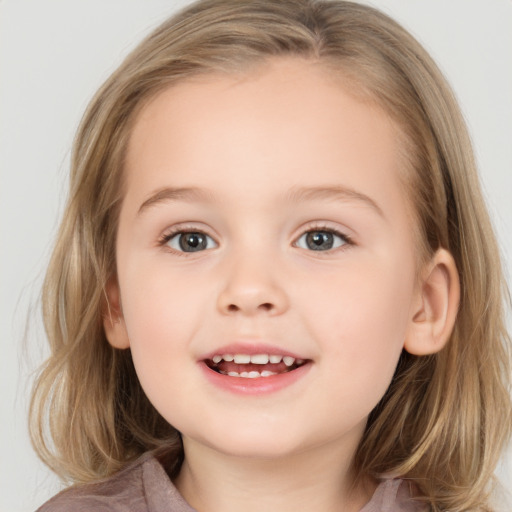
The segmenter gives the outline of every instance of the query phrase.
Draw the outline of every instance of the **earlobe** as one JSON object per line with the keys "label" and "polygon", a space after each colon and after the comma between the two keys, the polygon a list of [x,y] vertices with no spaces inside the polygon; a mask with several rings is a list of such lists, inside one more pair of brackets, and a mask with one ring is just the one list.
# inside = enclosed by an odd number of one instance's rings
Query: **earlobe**
{"label": "earlobe", "polygon": [[106,299],[104,304],[102,313],[103,319],[103,325],[106,337],[111,346],[115,348],[122,349],[129,348],[130,344],[121,306],[119,286],[115,277],[111,277],[107,282],[105,289]]}
{"label": "earlobe", "polygon": [[460,299],[460,283],[456,264],[451,254],[444,249],[439,249],[430,261],[418,286],[417,300],[412,311],[404,347],[409,353],[416,355],[426,355],[440,351],[448,341],[455,325]]}

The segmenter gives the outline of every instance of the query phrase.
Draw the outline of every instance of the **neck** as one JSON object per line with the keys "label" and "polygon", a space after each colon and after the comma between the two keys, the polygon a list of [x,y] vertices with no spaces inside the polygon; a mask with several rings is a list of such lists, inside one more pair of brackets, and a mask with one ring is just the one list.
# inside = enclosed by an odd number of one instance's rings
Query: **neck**
{"label": "neck", "polygon": [[199,512],[254,512],[264,510],[277,510],[281,512],[298,512],[314,510],[320,512],[357,512],[368,502],[376,487],[375,483],[368,481],[355,484],[351,468],[352,452],[349,457],[344,448],[328,444],[314,449],[275,459],[249,458],[226,455],[184,438],[185,460],[175,484],[188,503]]}

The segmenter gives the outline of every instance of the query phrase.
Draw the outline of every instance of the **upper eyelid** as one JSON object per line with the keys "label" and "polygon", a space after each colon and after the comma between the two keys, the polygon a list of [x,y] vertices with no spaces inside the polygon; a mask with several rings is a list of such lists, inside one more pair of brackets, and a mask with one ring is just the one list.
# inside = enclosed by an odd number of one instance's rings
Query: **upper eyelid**
{"label": "upper eyelid", "polygon": [[204,235],[213,240],[217,243],[217,242],[214,237],[211,236],[211,235],[204,231],[193,229],[194,230],[184,229],[179,229],[181,230],[173,231],[164,234],[163,237],[167,239],[168,240],[172,239],[179,235],[189,234],[191,233]]}
{"label": "upper eyelid", "polygon": [[[313,231],[326,231],[334,233],[346,239],[353,244],[354,242],[354,235],[351,229],[343,227],[332,221],[315,220],[303,224],[300,228],[296,229],[292,236],[293,244],[306,233]],[[210,237],[219,245],[221,241],[222,237],[213,230],[201,222],[190,221],[177,224],[164,229],[158,239],[159,243],[164,243],[180,233],[194,232],[201,233]]]}
{"label": "upper eyelid", "polygon": [[[325,232],[330,233],[339,238],[343,240],[344,242],[342,247],[348,245],[355,245],[351,236],[342,232],[342,231],[331,228],[314,228],[312,229],[308,229],[304,231],[298,236],[294,240],[293,245],[297,247],[297,245],[301,239],[309,233],[314,232]],[[339,248],[333,248],[332,250],[336,250]],[[327,252],[332,251],[328,250]]]}
{"label": "upper eyelid", "polygon": [[179,223],[175,225],[168,227],[161,232],[159,239],[162,239],[171,237],[181,233],[186,233],[195,232],[204,234],[208,236],[217,241],[219,237],[210,229],[206,228],[202,222],[199,226],[193,222],[192,223],[186,222],[184,223]]}
{"label": "upper eyelid", "polygon": [[341,226],[337,223],[329,221],[312,221],[312,222],[304,224],[298,229],[295,231],[294,240],[297,240],[301,236],[308,232],[315,231],[326,231],[331,232],[346,238],[351,241],[352,241],[355,235],[352,230]]}

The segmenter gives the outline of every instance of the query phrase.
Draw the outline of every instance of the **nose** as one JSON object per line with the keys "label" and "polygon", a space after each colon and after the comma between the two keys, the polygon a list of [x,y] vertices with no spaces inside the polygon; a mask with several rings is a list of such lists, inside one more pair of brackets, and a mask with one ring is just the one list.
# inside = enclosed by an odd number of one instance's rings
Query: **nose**
{"label": "nose", "polygon": [[217,303],[218,310],[223,314],[239,314],[249,316],[264,314],[271,316],[280,315],[288,309],[289,303],[288,297],[282,285],[284,284],[271,260],[254,255],[249,257],[235,257],[231,262],[225,262],[227,270],[223,273],[226,278],[219,293]]}

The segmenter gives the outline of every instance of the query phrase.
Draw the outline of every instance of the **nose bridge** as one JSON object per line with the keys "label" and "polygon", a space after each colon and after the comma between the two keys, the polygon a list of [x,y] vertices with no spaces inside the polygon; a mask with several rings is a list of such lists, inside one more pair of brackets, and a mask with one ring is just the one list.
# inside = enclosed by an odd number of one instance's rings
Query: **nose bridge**
{"label": "nose bridge", "polygon": [[288,299],[282,281],[279,277],[278,266],[278,259],[273,251],[255,247],[256,243],[235,248],[223,263],[223,279],[218,298],[218,309],[225,314],[231,314],[235,313],[249,315],[264,313],[275,315],[284,312],[288,306]]}

